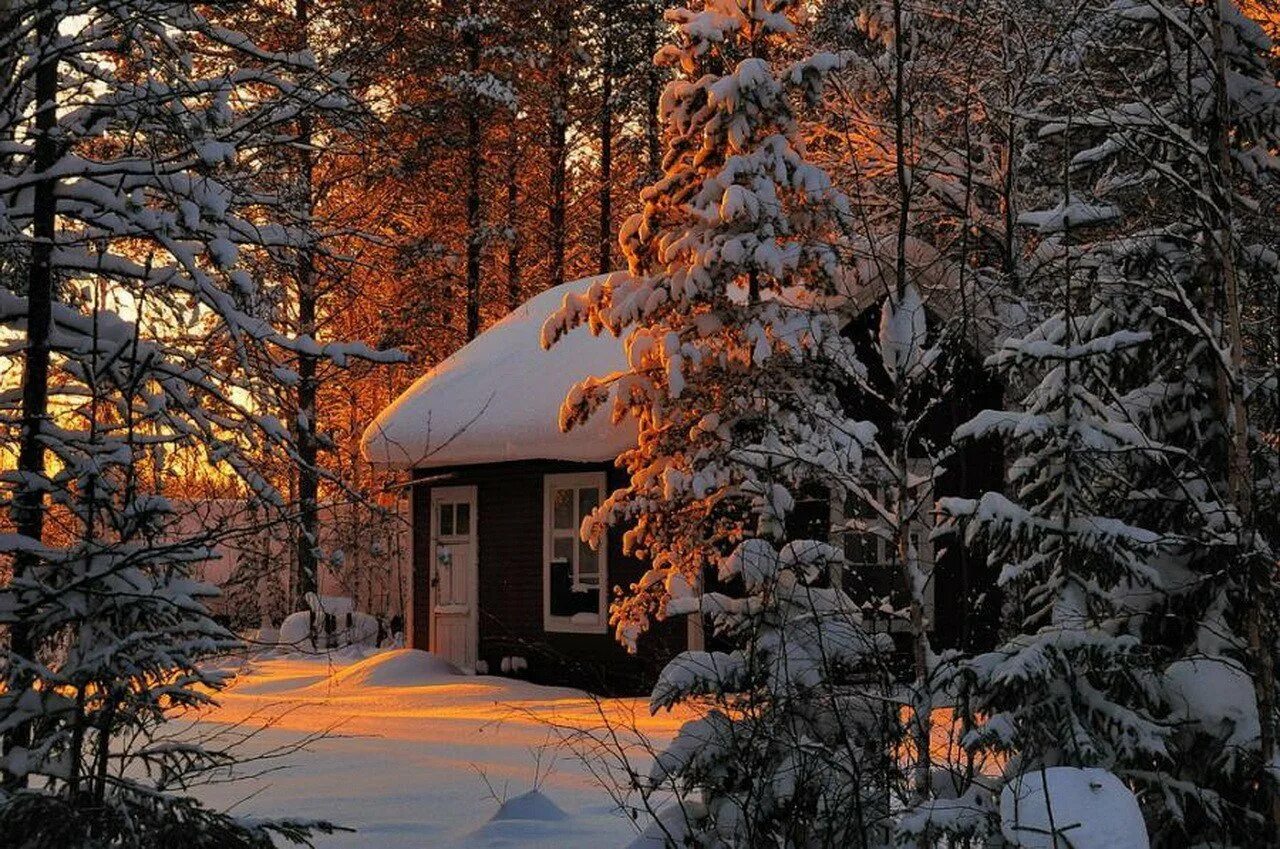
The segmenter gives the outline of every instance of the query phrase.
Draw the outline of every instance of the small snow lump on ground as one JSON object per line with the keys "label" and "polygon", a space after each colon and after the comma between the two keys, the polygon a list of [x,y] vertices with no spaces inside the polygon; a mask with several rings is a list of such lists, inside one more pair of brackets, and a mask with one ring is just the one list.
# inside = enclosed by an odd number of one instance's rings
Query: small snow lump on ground
{"label": "small snow lump on ground", "polygon": [[542,821],[557,821],[567,819],[569,815],[547,796],[537,789],[506,799],[491,818],[491,822],[515,820]]}
{"label": "small snow lump on ground", "polygon": [[1113,773],[1095,768],[1053,767],[1040,771],[1029,772],[1009,782],[1002,791],[1000,801],[1001,828],[1006,839],[1021,849],[1149,849],[1149,842],[1140,809],[1132,792]]}

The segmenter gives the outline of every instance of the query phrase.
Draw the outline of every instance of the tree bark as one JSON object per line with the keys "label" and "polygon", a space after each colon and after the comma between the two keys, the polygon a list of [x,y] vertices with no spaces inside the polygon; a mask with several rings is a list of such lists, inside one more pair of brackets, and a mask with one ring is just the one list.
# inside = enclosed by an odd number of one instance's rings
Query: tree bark
{"label": "tree bark", "polygon": [[[48,386],[54,278],[52,260],[56,222],[55,177],[45,177],[36,181],[33,198],[32,243],[27,285],[28,306],[25,355],[22,378],[22,399],[18,470],[23,479],[14,495],[13,518],[17,534],[37,542],[43,541],[45,499],[42,484],[46,477],[46,452],[42,437],[43,425],[48,416]],[[58,150],[54,133],[57,125],[58,59],[52,52],[60,21],[53,2],[47,0],[41,6],[36,27],[37,45],[42,54],[35,75],[35,133],[33,170],[38,174],[48,174],[58,162]],[[9,629],[9,656],[30,660],[34,658],[34,643],[28,625],[20,620]],[[31,725],[22,722],[0,741],[0,751],[5,752],[30,745]],[[24,550],[14,556],[12,580],[19,581],[40,563],[38,555]],[[10,667],[7,671],[10,689],[25,689],[29,680],[27,673]],[[2,783],[9,788],[26,786],[26,777],[5,772]]]}
{"label": "tree bark", "polygon": [[[465,103],[467,134],[467,183],[466,206],[467,232],[466,259],[466,338],[469,342],[478,335],[480,327],[480,295],[481,253],[483,238],[481,219],[482,157],[482,131],[479,112],[479,104],[475,97],[468,97]],[[464,31],[464,45],[468,69],[474,79],[481,67],[481,47],[478,33],[471,24]],[[472,2],[468,7],[468,15],[474,18],[476,14],[475,6]]]}
{"label": "tree bark", "polygon": [[[915,751],[915,781],[917,798],[922,801],[929,796],[931,782],[931,744],[932,700],[930,694],[930,663],[931,653],[922,588],[916,583],[916,572],[922,568],[918,561],[918,551],[913,552],[910,536],[916,506],[912,503],[916,494],[910,484],[910,468],[907,399],[910,378],[899,361],[893,399],[897,443],[895,447],[898,481],[895,539],[896,555],[901,565],[903,581],[910,600],[909,611],[915,684],[918,696],[914,701],[912,722]],[[913,182],[907,159],[907,123],[909,119],[906,88],[905,17],[902,0],[894,0],[892,9],[894,22],[894,71],[892,101],[897,202],[895,276],[892,298],[894,309],[900,308],[910,281],[906,253],[909,230]],[[919,845],[926,845],[923,836]]]}
{"label": "tree bark", "polygon": [[566,233],[567,145],[570,45],[570,10],[566,0],[556,0],[553,9],[553,90],[549,116],[548,143],[550,174],[549,234],[550,252],[549,287],[557,286],[565,282]]}
{"label": "tree bark", "polygon": [[658,69],[652,60],[657,51],[658,31],[662,16],[662,3],[657,0],[650,0],[650,11],[645,32],[645,46],[647,63],[646,80],[646,136],[649,183],[655,182],[661,175],[662,171],[659,116],[660,84]]}
{"label": "tree bark", "polygon": [[[318,591],[318,492],[319,486],[317,422],[317,357],[301,350],[298,354],[299,376],[296,423],[298,462],[299,528],[296,541],[295,609],[305,609],[305,594]],[[313,126],[311,119],[305,113],[299,120],[299,178],[302,208],[300,212],[305,226],[304,242],[297,254],[298,314],[298,336],[314,340],[317,332],[317,308],[318,292],[316,283],[315,250],[310,231],[314,209],[314,183]],[[295,0],[295,16],[301,35],[303,50],[309,47],[310,0]]]}
{"label": "tree bark", "polygon": [[519,184],[519,141],[517,119],[513,113],[510,125],[508,142],[506,188],[507,269],[506,274],[508,310],[515,310],[522,302],[521,293],[520,243],[518,212]]}
{"label": "tree bark", "polygon": [[1220,381],[1220,413],[1229,436],[1227,464],[1227,483],[1230,499],[1238,517],[1240,530],[1239,551],[1244,560],[1245,631],[1248,640],[1260,726],[1260,787],[1263,793],[1268,832],[1280,845],[1280,785],[1269,771],[1276,754],[1275,714],[1277,701],[1272,612],[1274,598],[1275,562],[1254,552],[1253,475],[1249,444],[1249,418],[1244,396],[1245,358],[1242,326],[1244,319],[1234,258],[1234,233],[1232,203],[1229,107],[1220,5],[1207,4],[1211,41],[1214,112],[1211,127],[1211,193],[1215,208],[1209,211],[1220,287],[1222,325],[1227,337],[1228,360]]}
{"label": "tree bark", "polygon": [[607,20],[603,22],[602,86],[599,137],[601,156],[601,170],[599,200],[599,250],[598,271],[601,275],[612,270],[612,184],[613,88],[614,66],[612,21]]}

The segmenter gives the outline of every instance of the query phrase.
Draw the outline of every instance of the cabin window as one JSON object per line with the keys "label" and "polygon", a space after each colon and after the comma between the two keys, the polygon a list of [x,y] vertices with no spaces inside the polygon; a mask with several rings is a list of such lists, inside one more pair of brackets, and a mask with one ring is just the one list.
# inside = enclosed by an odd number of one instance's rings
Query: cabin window
{"label": "cabin window", "polygon": [[[845,566],[841,582],[848,595],[867,609],[870,623],[885,625],[889,631],[907,630],[909,623],[899,614],[910,603],[903,585],[902,568],[886,523],[859,498],[851,496],[843,506],[841,521],[850,523],[843,531]],[[935,561],[931,536],[932,512],[923,508],[907,529],[909,543],[916,549],[922,568],[931,573]],[[881,479],[867,486],[876,499],[891,509],[896,497],[896,485]],[[931,576],[926,585],[924,596],[925,613],[932,629],[934,624],[935,579]],[[912,475],[924,476],[928,470],[924,461],[912,461]],[[931,488],[916,495],[926,503],[932,498]]]}
{"label": "cabin window", "polygon": [[605,633],[607,624],[607,557],[604,549],[594,550],[578,537],[582,521],[602,502],[606,483],[604,472],[596,473],[547,475],[544,480],[544,626],[547,631]]}
{"label": "cabin window", "polygon": [[466,502],[454,503],[442,501],[438,503],[437,532],[440,536],[468,536],[470,532],[470,504]]}

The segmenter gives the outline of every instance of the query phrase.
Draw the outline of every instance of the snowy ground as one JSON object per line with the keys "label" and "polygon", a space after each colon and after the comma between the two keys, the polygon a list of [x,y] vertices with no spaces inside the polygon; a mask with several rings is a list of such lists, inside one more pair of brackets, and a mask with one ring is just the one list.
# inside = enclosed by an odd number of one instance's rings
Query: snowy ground
{"label": "snowy ground", "polygon": [[[220,698],[221,706],[203,717],[193,733],[264,728],[246,746],[256,752],[290,746],[310,735],[328,731],[341,737],[325,737],[268,765],[279,769],[240,781],[199,788],[203,799],[246,816],[324,818],[358,831],[318,839],[319,848],[375,847],[379,849],[491,847],[624,847],[637,831],[561,741],[564,734],[552,727],[601,728],[601,710],[619,722],[635,720],[645,736],[661,743],[674,734],[680,719],[669,716],[649,717],[642,701],[619,700],[597,703],[578,691],[542,687],[498,677],[456,675],[426,653],[403,650],[377,653],[365,659],[297,657],[252,660]],[[540,777],[540,791],[566,814],[563,818],[540,797],[517,798],[531,790]],[[514,799],[499,816],[499,798]]]}

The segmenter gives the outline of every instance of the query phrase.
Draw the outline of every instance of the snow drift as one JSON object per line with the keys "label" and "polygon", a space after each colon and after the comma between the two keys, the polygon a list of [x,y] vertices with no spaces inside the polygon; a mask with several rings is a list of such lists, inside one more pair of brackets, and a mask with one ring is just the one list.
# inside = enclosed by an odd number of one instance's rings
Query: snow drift
{"label": "snow drift", "polygon": [[377,653],[336,672],[328,682],[335,687],[353,688],[382,687],[394,688],[401,687],[427,686],[462,674],[457,668],[430,652],[414,649],[400,649]]}

